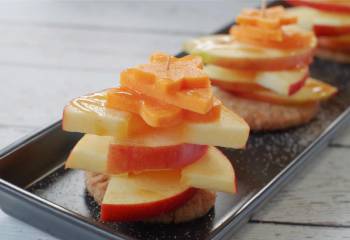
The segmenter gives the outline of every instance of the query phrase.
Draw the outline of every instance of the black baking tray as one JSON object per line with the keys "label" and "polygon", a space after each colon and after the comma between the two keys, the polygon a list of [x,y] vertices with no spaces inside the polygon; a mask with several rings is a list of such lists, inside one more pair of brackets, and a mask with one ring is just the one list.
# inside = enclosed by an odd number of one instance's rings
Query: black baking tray
{"label": "black baking tray", "polygon": [[[257,133],[251,134],[246,150],[221,149],[234,165],[238,182],[238,194],[232,195],[219,193],[215,208],[205,217],[188,223],[173,225],[134,223],[104,223],[99,221],[99,207],[86,192],[83,181],[83,172],[76,170],[65,170],[63,164],[74,144],[81,138],[82,134],[65,132],[61,130],[61,125],[60,121],[19,141],[0,151],[0,206],[4,212],[62,239],[111,239],[149,240],[158,239],[162,240],[171,239],[228,239],[241,224],[247,221],[252,214],[265,202],[307,162],[326,145],[336,131],[342,127],[350,118],[350,65],[340,64],[324,60],[316,59],[311,68],[311,76],[333,84],[339,88],[339,94],[322,105],[321,110],[316,119],[306,125],[284,131]],[[228,26],[217,32],[222,33],[227,32]]]}

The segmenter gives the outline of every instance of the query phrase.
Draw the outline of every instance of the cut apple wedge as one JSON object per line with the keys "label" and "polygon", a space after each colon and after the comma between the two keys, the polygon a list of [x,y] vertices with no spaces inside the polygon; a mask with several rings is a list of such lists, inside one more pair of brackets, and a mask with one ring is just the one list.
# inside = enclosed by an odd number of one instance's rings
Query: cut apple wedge
{"label": "cut apple wedge", "polygon": [[350,34],[350,14],[331,13],[322,11],[315,9],[304,7],[294,7],[296,8],[291,8],[287,10],[290,14],[298,17],[298,25],[304,28],[309,30],[313,30],[317,36],[334,36],[346,34]]}
{"label": "cut apple wedge", "polygon": [[[154,138],[163,139],[167,143],[163,145],[175,145],[183,143],[187,143],[218,146],[236,148],[243,148],[247,141],[249,133],[249,127],[243,119],[226,108],[222,106],[220,116],[217,121],[196,123],[187,122],[179,126],[165,129],[153,128],[149,127],[140,120],[136,121],[135,115],[128,113],[111,109],[105,108],[106,96],[106,92],[98,93],[98,99],[95,99],[96,94],[89,95],[75,100],[65,107],[63,117],[63,128],[65,131],[86,133],[104,136],[113,136],[120,141],[120,145],[128,145],[129,142],[142,143],[138,145],[148,145],[146,143],[152,142]],[[80,99],[84,99],[84,104],[80,103]]]}
{"label": "cut apple wedge", "polygon": [[106,221],[133,221],[142,220],[162,214],[173,210],[184,204],[187,201],[195,194],[196,189],[192,188],[185,184],[181,183],[180,179],[181,175],[179,171],[161,171],[159,172],[147,172],[136,175],[120,176],[115,176],[111,177],[101,205],[101,220]]}
{"label": "cut apple wedge", "polygon": [[231,163],[221,151],[214,147],[210,147],[206,155],[196,162],[183,168],[181,175],[181,181],[187,185],[198,188],[205,189],[222,192],[235,193],[236,191],[235,173],[233,167]]}
{"label": "cut apple wedge", "polygon": [[314,50],[316,46],[316,40],[314,37],[310,46],[304,49],[296,50],[282,50],[257,46],[255,45],[240,43],[231,36],[229,35],[214,35],[190,40],[184,44],[185,51],[193,55],[201,56],[205,64],[212,64],[224,67],[244,70],[257,71],[274,71],[307,67],[312,62]]}
{"label": "cut apple wedge", "polygon": [[92,172],[103,173],[108,173],[107,168],[109,147],[112,140],[112,137],[100,136],[85,134],[74,147],[68,157],[65,163],[65,168],[80,169]]}
{"label": "cut apple wedge", "polygon": [[[190,186],[205,189],[216,191],[231,192],[229,193],[235,192],[235,174],[230,162],[221,152],[214,147],[209,147],[207,152],[197,161],[185,167],[181,173],[182,181]],[[112,137],[103,137],[87,134],[78,142],[67,159],[66,166],[68,168],[81,169],[87,171],[105,173],[114,175],[119,173],[109,171],[108,166],[108,151]]]}
{"label": "cut apple wedge", "polygon": [[268,90],[257,91],[251,92],[233,92],[238,96],[256,100],[261,101],[284,105],[306,104],[308,103],[317,102],[328,99],[337,93],[337,88],[334,87],[326,83],[310,78],[308,78],[303,88],[301,88],[298,92],[291,96],[284,96],[278,95]]}
{"label": "cut apple wedge", "polygon": [[[295,70],[277,71],[261,71],[257,72],[249,71],[244,71],[232,69],[225,68],[213,65],[206,65],[204,70],[212,80],[220,81],[224,82],[237,84],[239,83],[256,84],[273,91],[281,95],[289,96],[293,94],[299,90],[303,86],[306,79],[308,75],[308,68],[304,68]],[[213,83],[215,86],[215,81]]]}

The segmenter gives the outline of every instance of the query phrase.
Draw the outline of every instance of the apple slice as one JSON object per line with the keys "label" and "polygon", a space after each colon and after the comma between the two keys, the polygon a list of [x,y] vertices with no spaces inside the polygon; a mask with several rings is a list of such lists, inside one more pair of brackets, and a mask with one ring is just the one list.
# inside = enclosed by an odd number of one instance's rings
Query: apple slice
{"label": "apple slice", "polygon": [[132,172],[136,172],[150,170],[156,170],[179,169],[195,162],[204,156],[208,149],[208,145],[184,144],[169,146],[152,147],[138,146],[130,146],[111,144],[109,146],[108,161],[107,168],[109,172],[117,173]]}
{"label": "apple slice", "polygon": [[278,95],[268,90],[257,91],[251,92],[235,92],[235,95],[260,101],[270,102],[270,103],[286,105],[304,104],[312,102],[316,102],[328,99],[332,96],[337,93],[337,88],[334,87],[326,83],[310,78],[308,78],[303,88],[301,88],[298,92],[291,96],[284,96]]}
{"label": "apple slice", "polygon": [[221,151],[214,147],[210,147],[206,155],[196,162],[183,168],[181,175],[181,181],[187,185],[198,188],[230,193],[236,193],[236,188],[235,173],[231,163]]}
{"label": "apple slice", "polygon": [[332,49],[318,48],[316,52],[316,55],[321,58],[326,59],[328,59],[332,61],[336,60],[338,62],[348,64],[350,61],[350,52],[347,52],[343,50],[336,50]]}
{"label": "apple slice", "polygon": [[[95,94],[80,98],[75,100],[65,107],[63,117],[63,129],[66,131],[88,133],[103,136],[113,136],[121,141],[120,145],[128,145],[127,142],[141,142],[141,145],[148,145],[142,143],[153,142],[152,138],[165,139],[166,145],[175,145],[183,143],[188,143],[204,145],[211,145],[235,148],[243,148],[247,141],[249,133],[249,127],[243,119],[224,107],[221,107],[221,112],[220,117],[217,121],[196,123],[188,122],[176,127],[163,129],[156,128],[152,128],[140,120],[136,121],[133,114],[106,108],[105,106],[106,98],[106,91],[98,94],[98,99],[95,99]],[[78,101],[84,100],[83,104]]]}
{"label": "apple slice", "polygon": [[[206,65],[204,69],[205,71],[212,80],[217,80],[212,83],[214,84],[218,81],[237,84],[240,83],[244,83],[252,85],[256,84],[273,91],[281,95],[288,96],[293,94],[299,90],[303,86],[306,79],[308,75],[308,68],[296,69],[297,70],[275,71],[259,71],[261,72],[244,71],[233,69],[229,69],[213,65]],[[258,89],[258,87],[250,86],[254,89]]]}
{"label": "apple slice", "polygon": [[[220,191],[232,193],[235,192],[235,174],[230,162],[221,152],[214,147],[210,146],[204,155],[197,161],[183,168],[181,175],[182,175],[182,181],[186,183],[189,186],[216,191]],[[102,137],[94,135],[89,135],[87,134],[77,143],[66,161],[66,168],[82,169],[86,171],[110,174],[118,174],[120,173],[111,172],[108,168],[108,151],[110,143],[112,139],[111,137]]]}
{"label": "apple slice", "polygon": [[305,6],[310,7],[321,10],[326,11],[349,14],[350,12],[350,3],[345,0],[335,1],[337,0],[285,0],[292,5],[297,6]]}
{"label": "apple slice", "polygon": [[65,168],[80,169],[92,172],[103,173],[109,173],[107,170],[107,162],[108,156],[109,146],[112,141],[112,137],[100,136],[85,134],[74,147],[68,157],[65,163]]}
{"label": "apple slice", "polygon": [[237,82],[237,83],[214,80],[212,80],[212,83],[213,85],[226,90],[228,91],[237,92],[244,92],[259,91],[266,90],[266,89],[259,85],[255,83],[247,83]]}
{"label": "apple slice", "polygon": [[257,71],[274,71],[307,67],[312,62],[314,49],[316,46],[316,39],[314,39],[308,48],[297,50],[282,50],[271,48],[262,47],[254,45],[241,43],[237,41],[230,35],[214,35],[190,40],[184,44],[185,51],[193,55],[201,56],[204,63],[218,65],[224,67],[244,70]]}
{"label": "apple slice", "polygon": [[138,175],[120,176],[115,176],[111,177],[101,206],[101,220],[106,221],[135,221],[157,216],[163,213],[171,211],[182,205],[190,199],[195,194],[196,189],[188,187],[188,185],[181,183],[180,178],[181,176],[179,171],[161,171],[159,172],[146,172]]}
{"label": "apple slice", "polygon": [[318,47],[321,48],[339,51],[343,51],[345,53],[350,53],[350,34],[346,34],[348,35],[337,36],[327,37],[320,37],[318,40]]}
{"label": "apple slice", "polygon": [[345,34],[350,34],[350,15],[348,14],[332,13],[320,11],[319,10],[305,7],[294,7],[296,8],[291,8],[287,10],[290,15],[298,16],[298,24],[302,27],[309,30],[313,30],[317,36],[337,36]]}

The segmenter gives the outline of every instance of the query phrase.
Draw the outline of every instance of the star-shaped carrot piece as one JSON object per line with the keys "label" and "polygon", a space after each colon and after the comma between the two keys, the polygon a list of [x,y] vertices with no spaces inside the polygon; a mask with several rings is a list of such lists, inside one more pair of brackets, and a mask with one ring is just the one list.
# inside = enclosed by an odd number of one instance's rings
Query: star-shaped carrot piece
{"label": "star-shaped carrot piece", "polygon": [[188,56],[178,58],[162,53],[155,53],[150,58],[150,63],[140,65],[135,68],[127,69],[134,71],[135,77],[135,81],[145,82],[156,85],[159,89],[169,93],[187,89],[208,88],[210,85],[210,81],[207,75],[202,70],[203,65],[200,57]]}
{"label": "star-shaped carrot piece", "polygon": [[211,90],[209,77],[202,71],[202,62],[199,57],[187,56],[182,58],[178,58],[162,53],[155,53],[150,58],[150,62],[136,67],[127,69],[121,73],[120,80],[121,85],[128,88],[168,104],[184,109],[202,114],[208,113],[211,109],[213,105],[213,95]]}
{"label": "star-shaped carrot piece", "polygon": [[247,25],[260,27],[270,29],[278,29],[285,25],[293,24],[297,23],[297,17],[295,16],[288,15],[283,7],[278,6],[274,7],[268,8],[264,10],[260,9],[251,9],[243,10],[241,14],[237,18],[237,23],[243,25]]}
{"label": "star-shaped carrot piece", "polygon": [[310,47],[314,38],[313,33],[294,26],[285,26],[295,24],[297,21],[297,17],[288,14],[282,6],[273,7],[264,9],[254,9],[244,10],[237,18],[237,22],[238,24],[231,27],[230,32],[234,39],[241,42],[261,46],[282,49],[298,49]]}

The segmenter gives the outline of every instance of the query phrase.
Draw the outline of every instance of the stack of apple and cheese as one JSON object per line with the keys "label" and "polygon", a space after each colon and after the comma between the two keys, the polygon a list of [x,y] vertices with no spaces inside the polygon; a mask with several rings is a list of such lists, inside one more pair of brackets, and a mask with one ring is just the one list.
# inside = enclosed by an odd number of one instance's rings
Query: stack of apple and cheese
{"label": "stack of apple and cheese", "polygon": [[309,77],[309,66],[313,59],[313,55],[317,44],[317,40],[312,31],[306,30],[297,26],[297,17],[290,13],[286,12],[282,5],[264,9],[251,9],[243,10],[240,15],[236,18],[237,24],[232,26],[229,34],[208,36],[190,40],[184,44],[185,51],[196,56],[201,56],[206,65],[204,69],[211,79],[213,84],[230,93],[231,97],[218,89],[217,94],[224,103],[229,106],[247,121],[252,130],[275,130],[294,126],[308,122],[316,115],[320,101],[328,98],[335,94],[337,89],[325,83]]}
{"label": "stack of apple and cheese", "polygon": [[288,11],[298,17],[300,26],[310,30],[313,30],[318,38],[318,47],[316,53],[319,57],[321,57],[347,63],[350,63],[350,1],[346,0],[287,0],[289,3],[299,7],[291,8]]}
{"label": "stack of apple and cheese", "polygon": [[[84,137],[77,143],[66,162],[66,168],[82,169],[87,172],[88,179],[94,176],[103,176],[107,188],[87,185],[89,192],[101,206],[101,219],[105,221],[145,221],[175,211],[203,192],[220,192],[235,193],[236,187],[234,170],[230,162],[215,146],[234,148],[244,148],[249,134],[249,127],[242,119],[222,105],[220,101],[213,96],[208,76],[203,72],[201,58],[189,56],[178,58],[161,53],[154,53],[148,63],[124,70],[120,75],[121,86],[74,99],[65,107],[63,117],[63,129],[67,131],[85,133]],[[177,219],[173,219],[174,222],[188,221],[206,214],[213,204],[204,211],[191,214],[191,207],[187,208],[188,213]]]}

